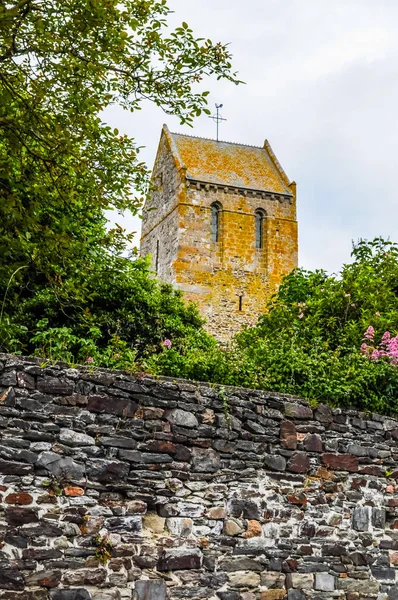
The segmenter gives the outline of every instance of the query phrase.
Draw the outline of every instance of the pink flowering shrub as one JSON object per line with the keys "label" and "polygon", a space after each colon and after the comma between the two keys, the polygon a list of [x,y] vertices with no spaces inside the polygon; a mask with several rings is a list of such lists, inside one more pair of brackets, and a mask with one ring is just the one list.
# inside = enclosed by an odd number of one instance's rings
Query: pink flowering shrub
{"label": "pink flowering shrub", "polygon": [[362,354],[366,355],[370,360],[375,361],[382,359],[389,361],[392,365],[398,365],[398,335],[393,338],[388,330],[383,335],[379,345],[375,345],[374,341],[375,331],[373,327],[370,325],[364,333],[363,342],[360,349]]}

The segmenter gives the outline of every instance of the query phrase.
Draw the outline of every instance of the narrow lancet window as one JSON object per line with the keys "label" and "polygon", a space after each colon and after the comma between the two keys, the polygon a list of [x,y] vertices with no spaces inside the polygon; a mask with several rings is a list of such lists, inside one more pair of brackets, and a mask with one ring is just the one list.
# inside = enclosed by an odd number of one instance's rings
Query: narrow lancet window
{"label": "narrow lancet window", "polygon": [[211,205],[211,236],[212,242],[216,243],[219,242],[220,236],[220,221],[221,205],[216,202]]}
{"label": "narrow lancet window", "polygon": [[264,219],[265,215],[262,210],[256,210],[255,215],[255,248],[260,249],[264,247]]}
{"label": "narrow lancet window", "polygon": [[156,248],[155,265],[155,270],[156,274],[158,274],[159,266],[159,249],[160,243],[158,239],[156,242]]}

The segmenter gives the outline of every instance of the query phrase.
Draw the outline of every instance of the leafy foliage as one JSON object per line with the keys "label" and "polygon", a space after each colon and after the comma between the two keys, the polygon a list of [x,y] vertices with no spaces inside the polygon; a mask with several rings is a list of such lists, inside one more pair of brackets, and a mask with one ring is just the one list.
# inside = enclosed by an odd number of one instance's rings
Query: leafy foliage
{"label": "leafy foliage", "polygon": [[134,140],[109,127],[103,120],[104,110],[116,104],[131,112],[140,109],[142,101],[149,100],[189,125],[206,107],[207,92],[196,84],[209,75],[237,82],[231,70],[230,55],[225,45],[196,37],[185,22],[171,33],[167,27],[168,8],[165,0],[16,0],[0,3],[0,345],[2,349],[29,352],[40,347],[44,353],[50,347],[53,358],[67,352],[67,359],[84,357],[87,353],[115,344],[123,354],[140,351],[135,340],[156,345],[164,332],[170,336],[185,335],[185,327],[198,326],[199,317],[192,308],[185,309],[178,295],[150,281],[147,265],[138,259],[132,262],[121,258],[133,239],[118,226],[108,231],[104,210],[137,212],[148,187],[148,171],[139,158],[139,148]]}
{"label": "leafy foliage", "polygon": [[398,367],[386,356],[373,361],[360,349],[368,326],[373,326],[375,342],[381,342],[386,331],[398,334],[398,245],[378,238],[370,242],[361,241],[353,249],[353,263],[344,265],[339,276],[329,276],[323,271],[310,272],[299,269],[285,277],[276,295],[272,298],[267,313],[260,318],[257,325],[238,334],[228,348],[197,346],[174,357],[174,362],[161,355],[153,357],[159,372],[208,380],[224,384],[239,385],[272,390],[303,396],[315,401],[323,401],[342,406],[356,406],[366,410],[389,413],[398,411]]}
{"label": "leafy foliage", "polygon": [[76,363],[88,361],[108,367],[132,368],[138,360],[143,360],[146,355],[164,351],[163,341],[170,339],[177,348],[189,335],[202,336],[211,339],[201,328],[203,321],[194,305],[185,305],[180,292],[174,291],[170,285],[160,284],[150,276],[147,261],[139,259],[133,261],[120,257],[108,258],[104,261],[91,264],[72,279],[67,279],[61,287],[47,286],[17,305],[11,322],[6,322],[1,330],[3,342],[10,351],[37,354],[45,358]]}

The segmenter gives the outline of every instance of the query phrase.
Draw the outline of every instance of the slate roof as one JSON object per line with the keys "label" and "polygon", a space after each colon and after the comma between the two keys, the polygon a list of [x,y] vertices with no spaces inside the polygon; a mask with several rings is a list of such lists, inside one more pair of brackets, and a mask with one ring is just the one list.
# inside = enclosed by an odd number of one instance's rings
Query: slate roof
{"label": "slate roof", "polygon": [[188,179],[223,186],[230,186],[255,190],[273,192],[291,196],[293,191],[289,188],[290,182],[275,156],[268,142],[265,141],[264,147],[258,147],[197,137],[169,132],[166,125],[163,129],[171,142],[172,150],[179,165],[186,168],[186,175]]}

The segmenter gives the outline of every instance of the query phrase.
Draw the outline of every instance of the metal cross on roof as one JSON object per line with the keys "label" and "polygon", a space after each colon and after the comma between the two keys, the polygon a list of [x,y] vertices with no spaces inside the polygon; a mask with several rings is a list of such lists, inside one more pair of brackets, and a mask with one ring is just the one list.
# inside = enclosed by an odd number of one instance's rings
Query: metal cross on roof
{"label": "metal cross on roof", "polygon": [[213,119],[216,123],[216,140],[219,141],[219,123],[222,121],[226,121],[227,119],[221,117],[219,113],[219,109],[223,107],[223,104],[215,104],[216,110],[216,115],[213,115],[209,117],[209,118]]}

